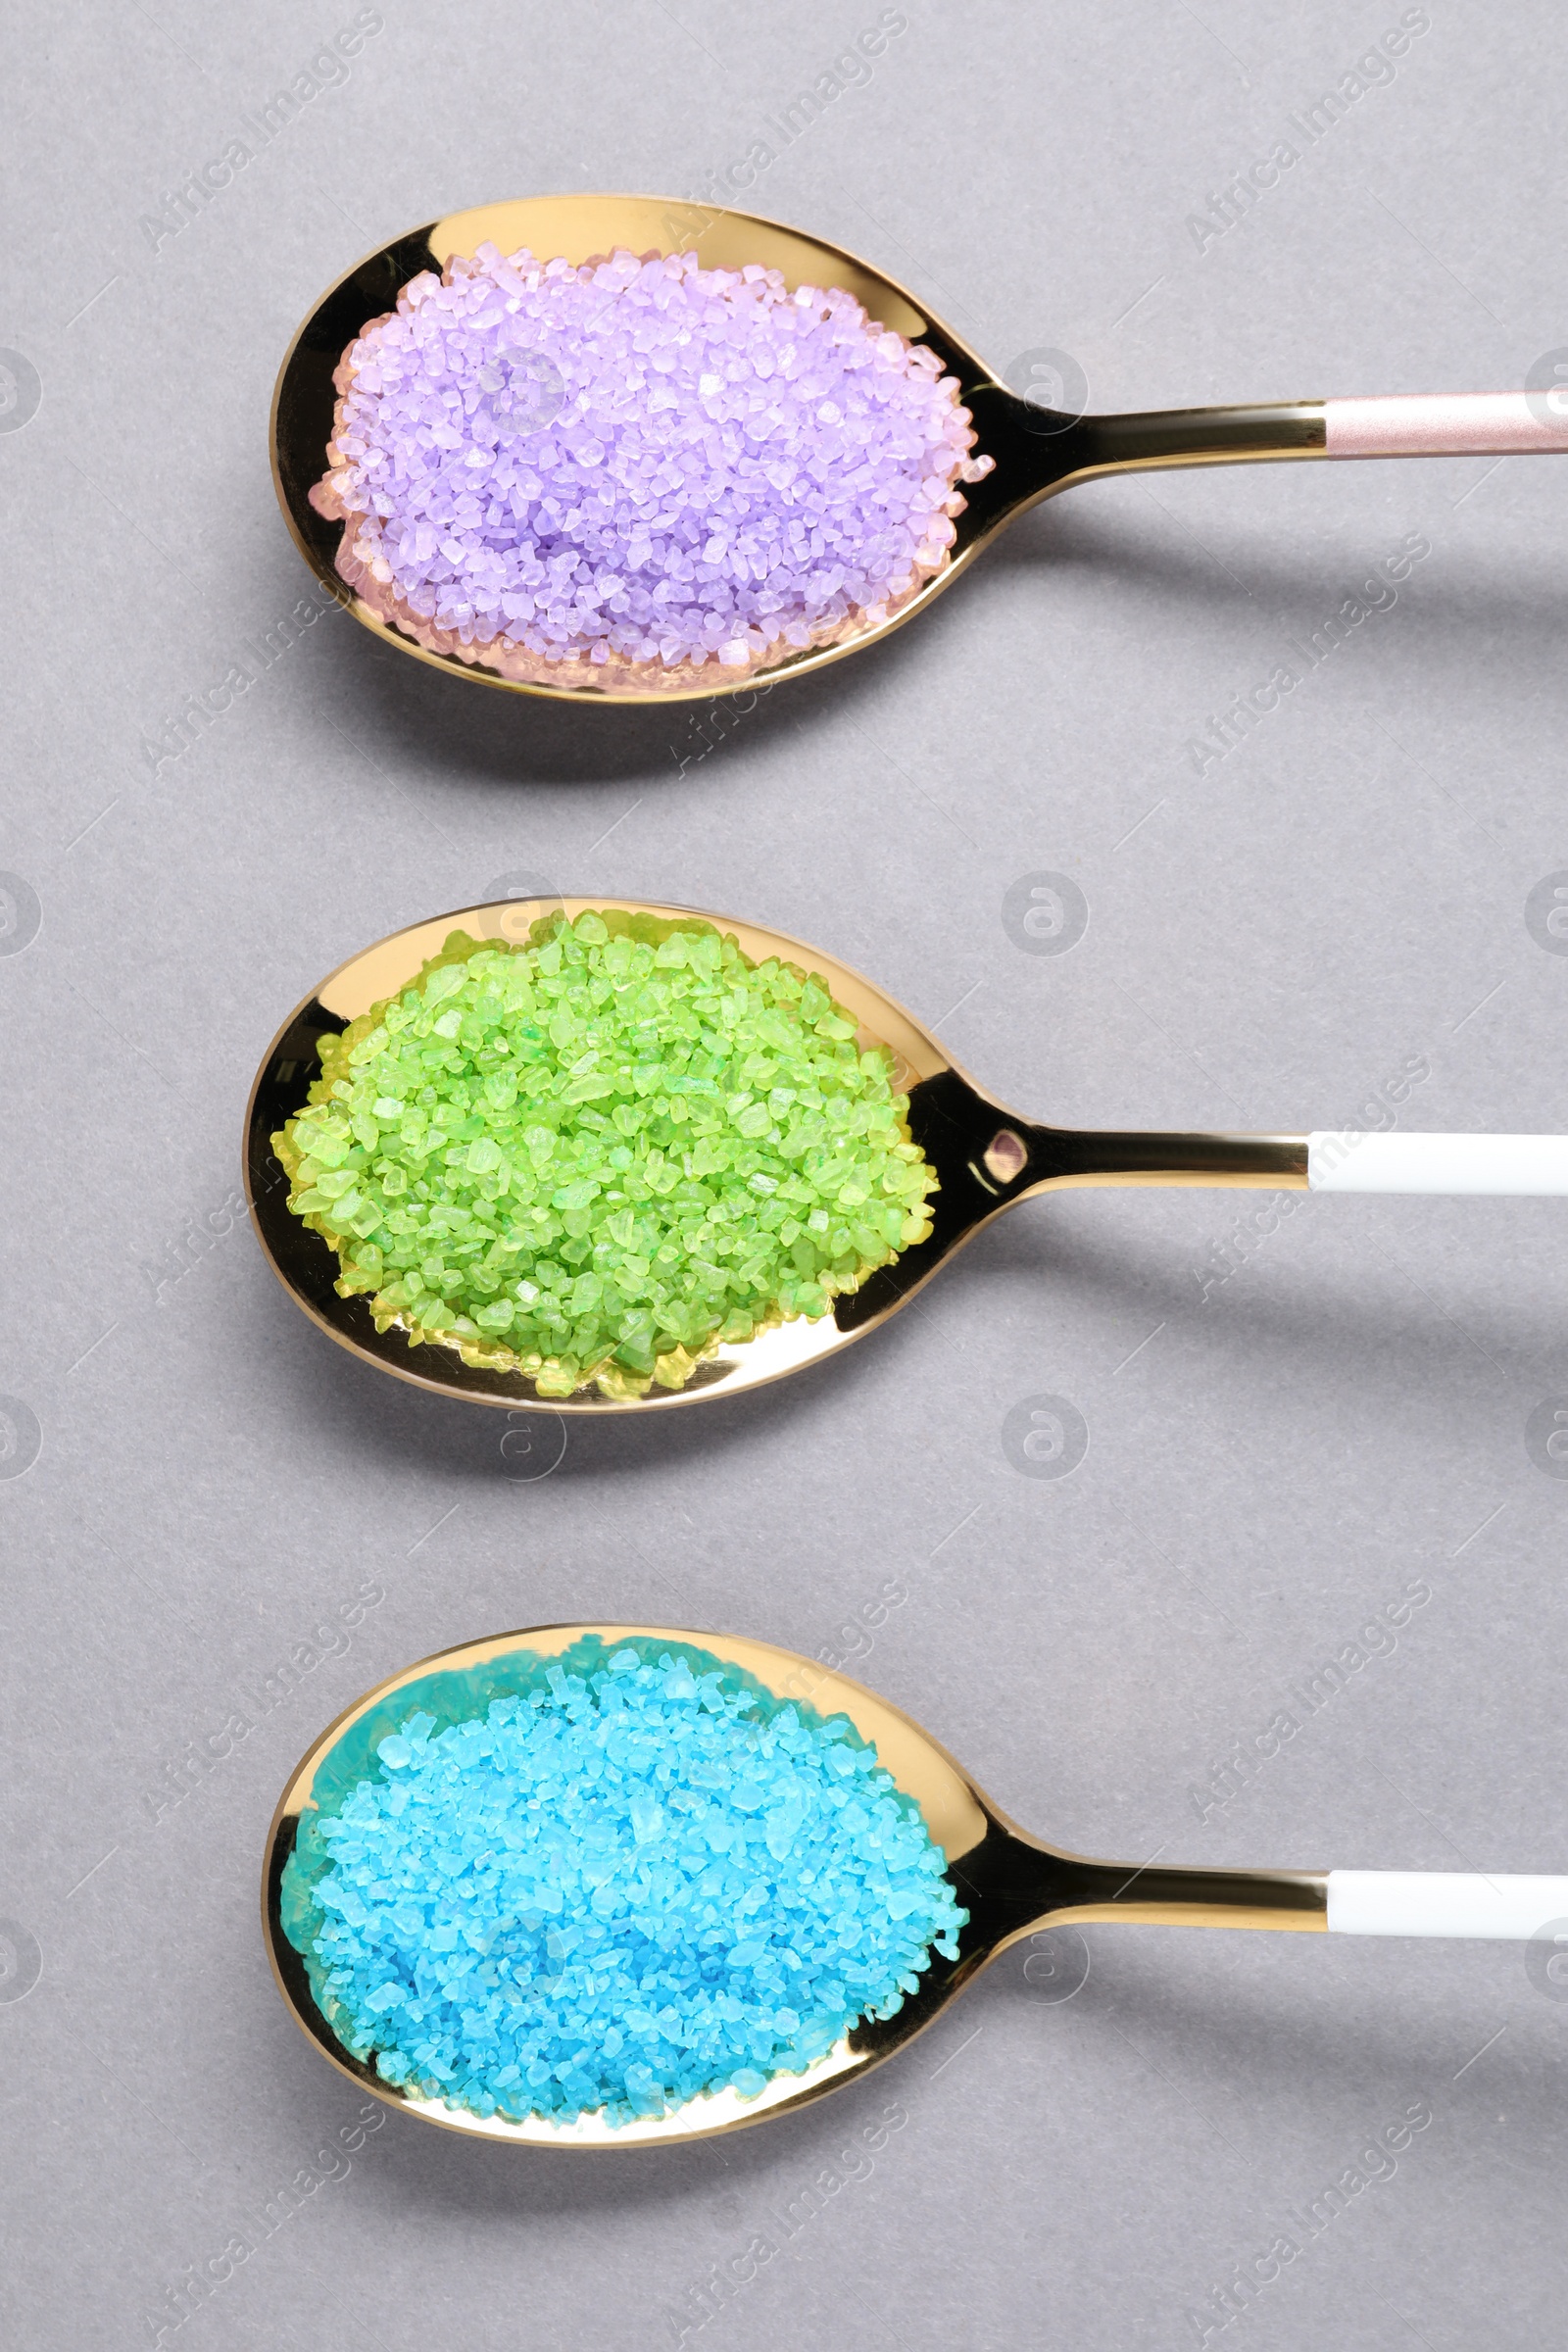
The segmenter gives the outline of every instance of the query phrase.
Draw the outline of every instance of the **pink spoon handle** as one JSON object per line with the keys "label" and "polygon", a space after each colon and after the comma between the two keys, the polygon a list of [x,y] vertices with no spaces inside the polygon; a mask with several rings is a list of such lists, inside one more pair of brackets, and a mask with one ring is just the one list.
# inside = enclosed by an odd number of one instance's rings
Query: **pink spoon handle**
{"label": "pink spoon handle", "polygon": [[1538,454],[1568,450],[1568,417],[1549,406],[1560,394],[1494,393],[1389,396],[1326,400],[1324,407],[1328,458],[1421,457],[1447,454]]}
{"label": "pink spoon handle", "polygon": [[[1274,461],[1471,455],[1554,454],[1568,452],[1568,378],[1549,388],[1479,394],[1400,395],[1058,418],[1048,433],[1010,391],[999,396],[1011,407],[998,420],[998,429],[1013,431],[1021,475],[1035,477],[1022,502],[1027,504],[1082,481],[1130,471]],[[992,495],[1001,514],[1012,512],[1004,468]],[[988,493],[977,486],[972,503],[983,504]],[[1017,431],[1017,411],[1031,419]]]}

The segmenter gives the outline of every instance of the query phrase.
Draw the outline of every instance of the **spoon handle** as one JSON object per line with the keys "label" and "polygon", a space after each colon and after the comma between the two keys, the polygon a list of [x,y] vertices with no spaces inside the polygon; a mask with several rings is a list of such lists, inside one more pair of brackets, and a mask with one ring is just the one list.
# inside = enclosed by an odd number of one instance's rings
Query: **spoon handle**
{"label": "spoon handle", "polygon": [[1083,1187],[1172,1186],[1307,1190],[1309,1138],[1305,1134],[1149,1133],[1118,1131],[1073,1131],[1020,1123],[1000,1126],[970,1167],[996,1180],[988,1189],[1026,1192]]}
{"label": "spoon handle", "polygon": [[1258,1929],[1322,1932],[1328,1927],[1328,1875],[1319,1873],[1200,1868],[1152,1862],[1138,1868],[1046,1850],[1049,1856],[1031,1891],[1044,1915],[1033,1924],[1044,1927],[1063,1922]]}
{"label": "spoon handle", "polygon": [[1362,1935],[1442,1936],[1568,1943],[1568,1876],[1334,1871],[1325,1874],[1200,1869],[1153,1864],[1132,1868],[1054,1854],[1047,1865],[1049,1888],[1045,1925],[1066,1921],[1308,1931]]}
{"label": "spoon handle", "polygon": [[1453,454],[1545,454],[1568,450],[1568,416],[1560,409],[1560,390],[1441,395],[1404,395],[1328,400],[1324,405],[1326,457],[1333,458],[1409,457]]}
{"label": "spoon handle", "polygon": [[1382,1936],[1425,1936],[1518,1940],[1556,1940],[1554,1930],[1568,1942],[1568,1876],[1333,1871],[1328,1874],[1328,1932]]}
{"label": "spoon handle", "polygon": [[1139,1133],[1003,1127],[994,1136],[977,1162],[1006,1191],[1027,1192],[1083,1187],[1171,1186],[1444,1195],[1568,1196],[1568,1136],[1316,1131],[1306,1135]]}
{"label": "spoon handle", "polygon": [[[1054,453],[1049,439],[1039,444],[1054,486],[1124,471],[1280,460],[1568,453],[1567,379],[1561,387],[1491,393],[1385,396],[1139,413],[1061,418]],[[1043,429],[1037,417],[1031,428],[1038,437]]]}
{"label": "spoon handle", "polygon": [[1308,1185],[1310,1190],[1381,1193],[1561,1196],[1568,1193],[1568,1136],[1499,1135],[1341,1131],[1336,1133],[1315,1132],[1308,1137]]}

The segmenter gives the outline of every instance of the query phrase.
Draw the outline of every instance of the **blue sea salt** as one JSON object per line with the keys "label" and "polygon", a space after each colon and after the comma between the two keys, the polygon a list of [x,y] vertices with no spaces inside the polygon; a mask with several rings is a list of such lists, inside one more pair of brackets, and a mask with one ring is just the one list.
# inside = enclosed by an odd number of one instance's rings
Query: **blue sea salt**
{"label": "blue sea salt", "polygon": [[305,1958],[318,2005],[342,2042],[389,2082],[487,2117],[573,2119],[594,2111],[620,2125],[724,2087],[755,2097],[775,2074],[809,2068],[858,2020],[896,2013],[937,1951],[954,1960],[965,1917],[920,1815],[847,1721],[775,1700],[738,1668],[703,1653],[641,1641],[611,1650],[592,1636],[556,1660],[521,1651],[488,1664],[477,1709],[465,1717],[451,1673],[419,1685],[447,1725],[421,1705],[370,1729],[361,1764],[317,1777],[321,1811],[306,1815],[284,1881],[284,1926]]}

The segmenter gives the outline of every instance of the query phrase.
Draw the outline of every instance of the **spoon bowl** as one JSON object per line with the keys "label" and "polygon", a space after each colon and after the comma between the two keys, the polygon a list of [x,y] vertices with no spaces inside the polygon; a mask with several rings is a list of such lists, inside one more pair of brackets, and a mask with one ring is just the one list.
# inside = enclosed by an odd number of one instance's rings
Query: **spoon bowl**
{"label": "spoon bowl", "polygon": [[[1018,1939],[1048,1925],[1098,1920],[1319,1929],[1327,1926],[1325,1880],[1309,1873],[1137,1870],[1094,1861],[1044,1845],[1008,1820],[948,1751],[899,1709],[857,1682],[787,1649],[748,1639],[630,1625],[571,1624],[522,1630],[440,1651],[380,1684],[338,1717],[306,1753],[281,1795],[269,1835],[262,1891],[263,1931],[275,1982],[301,2029],[341,2072],[382,2100],[450,2130],[494,2140],[564,2148],[621,2148],[709,2136],[794,2110],[870,2071],[925,2029],[984,1967]],[[693,2098],[663,2116],[614,2126],[590,2112],[571,2125],[482,2117],[399,2088],[345,2049],[316,2002],[304,1962],[282,1929],[282,1883],[302,1818],[331,1784],[334,1755],[351,1733],[360,1756],[422,1703],[432,1676],[488,1668],[500,1692],[509,1652],[557,1657],[590,1634],[612,1644],[635,1639],[720,1656],[747,1671],[777,1698],[806,1703],[823,1717],[847,1716],[900,1789],[916,1801],[969,1915],[953,1961],[933,1949],[916,1992],[888,2020],[865,2019],[806,2073],[777,2075],[752,2099],[728,2090]]]}
{"label": "spoon bowl", "polygon": [[586,1387],[568,1396],[543,1396],[524,1373],[465,1364],[455,1346],[411,1345],[397,1324],[377,1332],[366,1298],[337,1295],[338,1255],[287,1206],[288,1187],[270,1139],[304,1104],[319,1065],[319,1041],[409,985],[456,929],[487,942],[523,944],[536,917],[559,911],[571,918],[605,905],[604,900],[533,898],[469,906],[397,932],[340,965],[291,1012],[263,1057],[248,1103],[244,1145],[245,1192],[264,1251],[283,1286],[315,1323],[350,1352],[417,1387],[514,1411],[538,1402],[562,1413],[664,1411],[755,1388],[818,1362],[882,1325],[991,1219],[1023,1198],[1084,1186],[1152,1186],[1568,1195],[1568,1138],[1319,1132],[1284,1134],[1081,1132],[1039,1124],[1009,1109],[959,1068],[930,1030],[853,968],[785,933],[700,909],[640,902],[628,910],[668,922],[697,918],[731,936],[754,963],[775,956],[813,972],[858,1024],[858,1049],[886,1048],[896,1091],[907,1096],[909,1133],[937,1176],[930,1235],[876,1270],[815,1322],[798,1317],[744,1342],[721,1343],[680,1389],[609,1398]]}
{"label": "spoon bowl", "polygon": [[[526,198],[470,209],[414,228],[364,258],[321,297],[288,345],[274,390],[270,428],[271,466],[282,513],[301,554],[327,591],[386,643],[450,674],[518,692],[597,705],[706,701],[812,671],[865,647],[925,609],[1014,515],[1075,483],[1122,472],[1214,464],[1351,457],[1547,453],[1568,449],[1568,423],[1543,392],[1290,402],[1094,416],[1054,410],[1013,389],[907,289],[843,248],[751,214],[662,197],[585,194]],[[712,664],[712,681],[669,690],[658,683],[565,686],[505,676],[493,664],[423,646],[351,590],[334,565],[344,524],[318,514],[309,495],[324,474],[334,416],[333,369],[367,323],[394,309],[399,289],[489,240],[505,255],[525,246],[542,261],[560,257],[576,266],[620,247],[638,254],[695,252],[703,268],[777,270],[792,292],[803,284],[846,290],[887,328],[935,352],[972,419],[976,456],[991,460],[990,471],[969,486],[946,562],[899,608],[829,644],[788,651],[757,667],[736,673]]]}
{"label": "spoon bowl", "polygon": [[[329,1246],[287,1208],[287,1182],[272,1151],[271,1136],[304,1102],[318,1066],[318,1040],[405,987],[457,928],[489,942],[522,944],[535,918],[559,909],[572,918],[602,902],[565,898],[513,900],[460,910],[399,932],[340,966],[291,1013],[269,1049],[253,1086],[246,1118],[245,1180],[256,1229],[272,1270],[314,1322],[349,1350],[418,1387],[514,1410],[537,1401],[569,1413],[667,1408],[703,1396],[752,1388],[817,1361],[870,1328],[934,1271],[940,1250],[873,1312],[853,1321],[830,1314],[813,1323],[799,1317],[743,1343],[726,1344],[699,1363],[685,1389],[610,1400],[587,1389],[566,1397],[542,1397],[526,1375],[466,1365],[454,1348],[411,1348],[398,1327],[377,1333],[365,1298],[337,1296],[338,1260]],[[860,1024],[858,1047],[885,1046],[894,1056],[894,1086],[903,1093],[952,1070],[936,1039],[852,969],[781,933],[686,907],[639,903],[638,911],[671,921],[695,916],[730,933],[753,962],[776,956],[809,966]],[[926,1246],[884,1270],[895,1275]]]}
{"label": "spoon bowl", "polygon": [[737,677],[712,665],[712,682],[685,689],[553,685],[502,676],[495,668],[421,645],[350,590],[334,565],[343,525],[319,515],[308,495],[325,472],[336,397],[332,378],[344,351],[368,321],[394,308],[399,289],[423,270],[440,271],[453,255],[470,255],[487,239],[507,255],[525,245],[542,260],[561,257],[577,265],[615,249],[698,252],[703,268],[738,270],[752,263],[780,271],[791,291],[803,284],[843,288],[892,331],[932,348],[960,385],[960,401],[988,388],[998,404],[1029,414],[1027,404],[992,380],[983,364],[895,282],[840,248],[742,212],[687,205],[669,198],[589,194],[528,198],[472,209],[416,228],[367,257],[329,290],[299,328],[282,363],[273,397],[270,443],[274,485],[294,541],[325,589],[385,642],[450,673],[522,693],[578,703],[667,704],[704,701],[825,665],[906,618],[974,556],[1007,514],[987,492],[991,476],[971,488],[948,561],[881,628],[868,622],[858,634],[831,645],[794,651]]}

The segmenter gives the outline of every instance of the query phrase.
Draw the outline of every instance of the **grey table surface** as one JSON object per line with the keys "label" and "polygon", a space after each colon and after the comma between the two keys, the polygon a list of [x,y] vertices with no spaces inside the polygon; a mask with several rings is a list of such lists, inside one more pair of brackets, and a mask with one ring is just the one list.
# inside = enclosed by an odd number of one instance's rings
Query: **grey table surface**
{"label": "grey table surface", "polygon": [[[1239,1225],[1236,1195],[1086,1193],[1021,1207],[875,1340],[785,1388],[653,1421],[577,1423],[548,1477],[491,1412],[429,1400],[333,1349],[283,1296],[235,1208],[240,1116],[256,1060],[288,1006],[364,943],[516,877],[723,907],[803,935],[877,976],[1008,1100],[1068,1124],[1563,1129],[1566,957],[1541,912],[1568,857],[1561,780],[1568,467],[1483,459],[1159,475],[1083,489],[1026,518],[920,622],[749,713],[560,710],[439,677],[328,612],[184,752],[168,723],[292,612],[310,584],[273,505],[265,435],[273,372],[297,319],[358,254],[422,220],[496,196],[604,186],[701,194],[804,88],[821,117],[758,171],[745,202],[865,253],[1001,365],[1043,348],[1071,354],[1100,408],[1515,385],[1564,342],[1561,14],[1541,5],[971,5],[633,6],[208,10],[133,4],[11,16],[2,414],[9,782],[0,818],[0,1083],[5,1099],[0,1614],[5,1670],[0,2057],[8,2341],[21,2347],[815,2346],[1180,2346],[1237,2328],[1265,2348],[1536,2346],[1561,2339],[1566,1996],[1521,1947],[1102,1929],[1009,1955],[903,2060],[835,2101],[725,2141],[610,2157],[498,2150],[392,2115],[364,2136],[357,2094],[299,2034],[273,1991],[257,1926],[260,1846],[281,1783],[316,1731],[368,1685],[434,1647],[561,1616],[655,1617],[831,1651],[939,1733],[1013,1814],[1062,1842],[1139,1862],[1568,1869],[1558,1752],[1568,1485],[1543,1435],[1568,1383],[1568,1257],[1561,1202],[1331,1199]],[[1002,1434],[1022,1399],[1070,1402],[1089,1444],[1065,1476],[1021,1475]],[[1003,917],[1010,887],[1045,872],[1077,885],[1088,929],[1054,955]],[[1224,758],[1210,718],[1295,658],[1301,681]],[[236,140],[256,151],[183,226],[168,193]],[[1231,227],[1209,200],[1283,143],[1298,153]],[[1292,655],[1355,594],[1377,607],[1318,664]],[[884,16],[893,29],[866,75],[834,63]],[[278,88],[299,103],[264,146],[253,122]],[[1310,136],[1301,112],[1335,88],[1351,102]],[[352,65],[310,65],[358,23]],[[1403,24],[1397,66],[1357,65]],[[1396,2158],[1362,2152],[1413,2115]]]}

